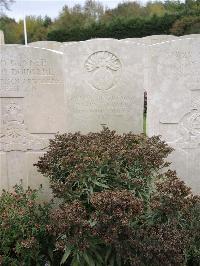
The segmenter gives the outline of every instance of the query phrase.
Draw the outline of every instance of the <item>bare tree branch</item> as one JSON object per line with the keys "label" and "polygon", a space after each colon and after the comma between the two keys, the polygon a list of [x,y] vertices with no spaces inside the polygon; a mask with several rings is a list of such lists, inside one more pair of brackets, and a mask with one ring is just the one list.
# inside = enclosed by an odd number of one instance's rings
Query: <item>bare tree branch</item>
{"label": "bare tree branch", "polygon": [[0,0],[0,8],[3,8],[7,10],[10,10],[10,5],[14,3],[16,1],[14,0]]}

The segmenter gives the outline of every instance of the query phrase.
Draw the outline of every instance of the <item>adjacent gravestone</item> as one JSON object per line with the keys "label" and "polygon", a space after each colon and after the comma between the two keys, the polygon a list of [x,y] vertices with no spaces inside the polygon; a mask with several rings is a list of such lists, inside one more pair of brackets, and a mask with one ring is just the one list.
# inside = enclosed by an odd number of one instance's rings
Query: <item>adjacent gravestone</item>
{"label": "adjacent gravestone", "polygon": [[176,38],[178,37],[171,35],[150,35],[152,36],[148,36],[140,38],[128,38],[123,40],[126,40],[134,42],[148,45],[164,42],[174,40],[178,39]]}
{"label": "adjacent gravestone", "polygon": [[183,39],[184,38],[200,38],[200,34],[190,34],[188,35],[180,36],[179,38]]}
{"label": "adjacent gravestone", "polygon": [[177,36],[171,35],[153,35],[151,36],[147,36],[142,38],[142,42],[146,44],[154,44],[164,42],[172,41],[177,39]]}
{"label": "adjacent gravestone", "polygon": [[143,84],[143,47],[129,42],[123,44],[119,41],[111,39],[97,39],[88,41],[68,44],[64,49],[65,91],[66,106],[67,128],[68,132],[80,131],[84,133],[91,131],[95,132],[101,130],[103,125],[122,133],[132,131],[140,134],[143,130],[143,103],[144,99]]}
{"label": "adjacent gravestone", "polygon": [[0,30],[0,45],[4,45],[5,43],[4,39],[4,35],[3,31]]}
{"label": "adjacent gravestone", "polygon": [[148,71],[148,116],[147,120],[149,136],[156,135],[161,135],[163,140],[166,140],[175,150],[171,156],[172,165],[177,171],[179,176],[185,180],[188,185],[192,187],[195,192],[200,192],[200,38],[183,38],[173,42],[150,46],[148,52],[149,64]]}
{"label": "adjacent gravestone", "polygon": [[64,90],[62,70],[62,54],[43,49],[20,46],[10,46],[5,45],[0,48],[0,61],[1,65],[0,74],[0,122],[0,187],[6,189],[10,189],[22,179],[25,186],[37,186],[41,183],[46,184],[47,180],[41,177],[33,165],[38,159],[48,145],[48,139],[53,137],[55,133],[59,131],[63,132],[66,131],[65,125],[64,100]]}

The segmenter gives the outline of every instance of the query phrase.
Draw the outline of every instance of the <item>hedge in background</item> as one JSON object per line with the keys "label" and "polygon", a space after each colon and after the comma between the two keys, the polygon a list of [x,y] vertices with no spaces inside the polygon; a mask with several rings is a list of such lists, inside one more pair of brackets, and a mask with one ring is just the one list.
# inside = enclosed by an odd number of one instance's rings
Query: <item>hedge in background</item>
{"label": "hedge in background", "polygon": [[142,37],[150,35],[170,34],[170,30],[173,24],[181,16],[177,14],[166,14],[163,16],[156,16],[156,15],[149,17],[145,18],[141,17],[117,17],[113,19],[108,23],[100,22],[94,22],[86,27],[81,25],[69,28],[62,29],[64,28],[53,29],[49,30],[47,37],[48,40],[55,40],[60,42],[71,41],[81,41],[93,38],[109,38],[122,39],[127,38]]}

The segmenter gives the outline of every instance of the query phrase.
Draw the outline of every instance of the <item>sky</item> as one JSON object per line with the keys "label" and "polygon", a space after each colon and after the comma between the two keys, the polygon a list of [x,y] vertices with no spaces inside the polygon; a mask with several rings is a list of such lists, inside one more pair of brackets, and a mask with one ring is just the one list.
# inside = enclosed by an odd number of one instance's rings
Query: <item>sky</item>
{"label": "sky", "polygon": [[[9,17],[14,18],[17,20],[24,17],[24,15],[35,15],[39,16],[39,15],[43,16],[47,15],[53,18],[57,17],[63,6],[67,4],[68,6],[72,6],[77,3],[82,4],[86,1],[84,0],[33,0],[15,0],[15,2],[11,7],[11,11],[7,11],[6,13]],[[122,2],[125,0],[100,0],[101,3],[105,6],[111,8],[117,6],[117,4]],[[141,1],[145,3],[145,0]]]}

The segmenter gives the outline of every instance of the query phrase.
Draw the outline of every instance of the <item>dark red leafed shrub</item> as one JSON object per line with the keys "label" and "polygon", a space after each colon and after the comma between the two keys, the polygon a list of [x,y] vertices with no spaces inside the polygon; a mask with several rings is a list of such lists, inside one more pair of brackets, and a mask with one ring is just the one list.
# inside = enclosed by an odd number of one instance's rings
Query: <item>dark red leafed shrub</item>
{"label": "dark red leafed shrub", "polygon": [[163,169],[170,165],[165,160],[172,149],[158,137],[149,138],[143,135],[135,135],[131,133],[120,135],[106,128],[102,132],[83,135],[79,133],[58,135],[50,143],[48,152],[42,157],[36,165],[39,171],[50,179],[50,183],[55,196],[61,198],[63,202],[58,209],[54,210],[51,215],[51,227],[49,233],[56,237],[56,249],[63,253],[61,264],[86,266],[95,265],[99,266],[118,265],[124,266],[139,265],[161,266],[176,265],[197,265],[200,252],[199,229],[200,207],[200,199],[192,194],[190,189],[177,177],[175,172]]}
{"label": "dark red leafed shrub", "polygon": [[163,179],[156,182],[155,183],[156,190],[152,193],[150,201],[150,206],[153,213],[154,211],[154,217],[157,213],[157,217],[162,221],[165,221],[171,218],[172,219],[178,215],[185,215],[198,201],[198,197],[193,196],[191,189],[186,186],[185,183],[178,178],[175,171],[168,170],[165,174],[162,175]]}
{"label": "dark red leafed shrub", "polygon": [[[176,223],[166,223],[164,224],[151,225],[149,224],[140,226],[137,230],[132,230],[132,233],[128,240],[130,246],[127,251],[127,257],[129,261],[130,265],[153,265],[157,266],[164,265],[164,266],[171,265],[184,265],[185,261],[184,251],[186,247],[188,233],[184,229],[178,228]],[[122,249],[122,255],[123,253],[123,247]]]}
{"label": "dark red leafed shrub", "polygon": [[137,216],[141,215],[143,208],[143,202],[132,194],[129,190],[125,190],[123,191],[107,191],[98,193],[94,193],[91,199],[91,204],[94,209],[92,216],[92,220],[95,221],[95,225],[93,229],[94,234],[102,238],[104,242],[108,244],[110,243],[114,243],[115,241],[120,242],[125,236],[125,232],[130,226],[131,221],[133,221]]}
{"label": "dark red leafed shrub", "polygon": [[[88,265],[85,260],[85,256],[89,258],[92,264],[95,260],[98,265],[110,265],[113,261],[113,265],[117,265],[117,261],[121,261],[121,265],[162,265],[166,266],[171,265],[184,265],[191,258],[196,261],[199,255],[198,251],[199,231],[195,224],[199,222],[199,215],[194,219],[191,215],[193,207],[199,205],[199,199],[188,194],[188,208],[185,207],[178,210],[172,208],[169,213],[161,212],[160,207],[153,204],[144,202],[129,191],[108,191],[96,192],[91,197],[90,204],[90,208],[84,208],[82,204],[76,201],[72,203],[63,205],[52,213],[53,231],[57,237],[56,248],[68,254],[67,261],[76,263],[77,255],[83,265]],[[96,257],[96,252],[100,258]]]}
{"label": "dark red leafed shrub", "polygon": [[6,192],[4,191],[0,197],[0,265],[7,266],[13,265],[16,266],[43,265],[51,259],[51,252],[53,249],[53,239],[49,234],[47,229],[50,222],[50,204],[38,204],[38,191],[29,189],[25,190],[20,186],[16,186],[14,193]]}
{"label": "dark red leafed shrub", "polygon": [[89,201],[90,196],[95,192],[99,192],[108,189],[126,189],[135,191],[136,195],[142,195],[142,197],[146,197],[151,188],[151,182],[159,169],[167,166],[165,159],[172,150],[168,145],[156,137],[149,138],[144,135],[135,135],[131,133],[118,135],[113,131],[105,129],[99,133],[90,133],[85,135],[79,134],[81,133],[57,135],[54,140],[50,140],[50,144],[48,152],[42,157],[36,165],[39,171],[50,179],[51,186],[55,195],[69,202],[76,199],[80,199],[84,201]]}

